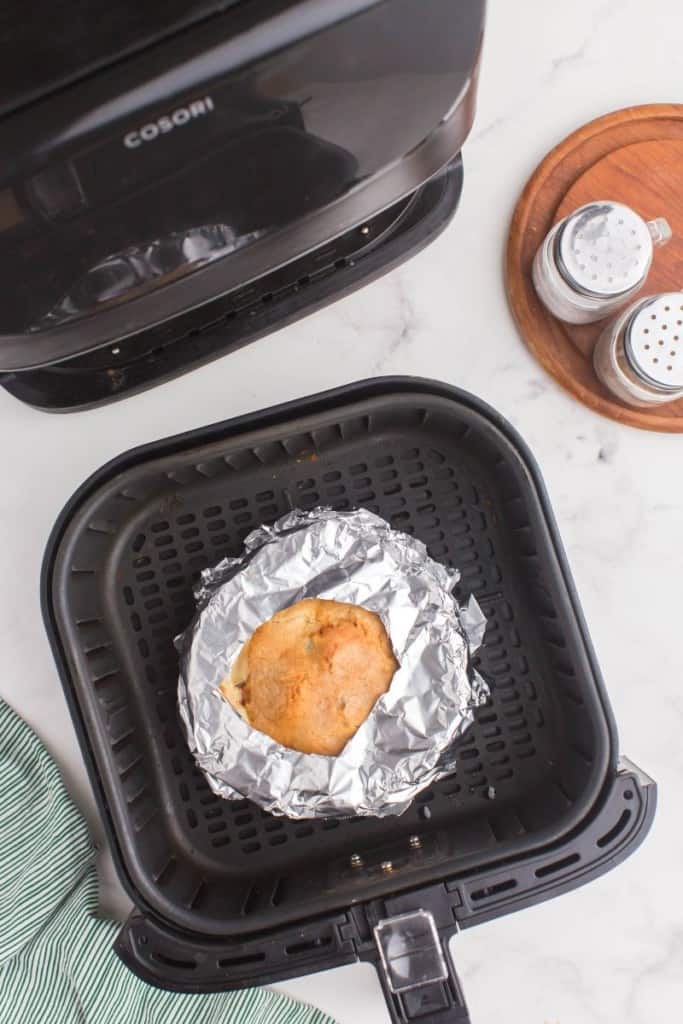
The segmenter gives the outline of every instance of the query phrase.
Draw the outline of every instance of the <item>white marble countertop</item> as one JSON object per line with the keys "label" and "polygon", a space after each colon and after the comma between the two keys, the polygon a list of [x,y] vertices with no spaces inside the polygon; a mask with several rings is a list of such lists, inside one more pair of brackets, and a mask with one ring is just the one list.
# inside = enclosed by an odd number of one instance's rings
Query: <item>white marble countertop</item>
{"label": "white marble countertop", "polygon": [[[527,439],[541,464],[619,725],[622,750],[659,782],[659,809],[652,834],[638,853],[618,869],[574,894],[464,933],[454,941],[454,950],[475,1024],[661,1024],[681,1018],[683,1003],[683,704],[682,685],[683,475],[680,437],[641,433],[600,418],[573,401],[537,366],[519,341],[505,302],[501,267],[507,224],[518,193],[537,162],[552,145],[581,124],[609,110],[640,103],[683,100],[683,8],[678,0],[578,0],[563,4],[541,0],[491,0],[478,120],[465,152],[466,184],[461,209],[444,237],[395,273],[321,313],[171,384],[118,405],[67,417],[46,417],[0,393],[4,437],[0,505],[0,643],[5,664],[0,693],[32,724],[62,767],[68,785],[100,837],[95,808],[40,618],[38,584],[43,547],[58,511],[78,484],[103,462],[133,445],[372,375],[402,373],[441,378],[480,395],[510,419]],[[373,1024],[388,1019],[372,969],[354,966],[282,986],[333,1014],[343,1024]],[[103,906],[109,914],[125,915],[127,902],[103,858]]]}

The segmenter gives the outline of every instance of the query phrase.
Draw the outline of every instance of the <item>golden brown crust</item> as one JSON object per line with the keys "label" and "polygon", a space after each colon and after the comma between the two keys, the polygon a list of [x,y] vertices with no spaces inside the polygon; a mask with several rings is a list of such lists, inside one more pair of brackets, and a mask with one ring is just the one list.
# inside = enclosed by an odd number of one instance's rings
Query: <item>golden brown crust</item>
{"label": "golden brown crust", "polygon": [[241,650],[230,675],[221,685],[221,692],[253,726],[283,745],[302,752],[337,756],[365,720],[381,695],[387,692],[398,664],[393,654],[385,628],[377,615],[359,606],[320,599],[307,599],[281,611],[257,629]]}

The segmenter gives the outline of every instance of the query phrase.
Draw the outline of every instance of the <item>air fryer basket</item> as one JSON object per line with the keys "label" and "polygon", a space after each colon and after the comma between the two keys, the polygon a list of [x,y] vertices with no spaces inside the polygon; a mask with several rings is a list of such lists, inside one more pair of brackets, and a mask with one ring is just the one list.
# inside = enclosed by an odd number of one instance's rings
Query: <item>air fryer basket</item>
{"label": "air fryer basket", "polygon": [[[207,991],[267,982],[362,958],[377,963],[394,1020],[469,1020],[448,956],[434,950],[433,967],[414,989],[400,978],[434,937],[443,948],[454,931],[578,885],[623,859],[644,836],[654,814],[655,786],[634,767],[617,763],[617,741],[611,714],[539,475],[529,451],[505,421],[470,396],[435,382],[387,377],[137,449],[100,470],[72,499],[55,527],[44,563],[44,615],[122,881],[138,908],[117,941],[120,955],[146,980],[184,991]],[[240,550],[245,533],[291,508],[320,505],[367,507],[426,542],[431,555],[462,570],[461,598],[474,592],[490,620],[479,667],[492,686],[492,699],[460,744],[457,772],[422,794],[407,813],[398,819],[296,822],[272,817],[245,801],[228,803],[213,795],[186,747],[176,712],[177,663],[172,640],[193,615],[192,586],[202,568]],[[393,977],[391,964],[380,960],[381,937],[388,926],[405,932],[406,951]]]}

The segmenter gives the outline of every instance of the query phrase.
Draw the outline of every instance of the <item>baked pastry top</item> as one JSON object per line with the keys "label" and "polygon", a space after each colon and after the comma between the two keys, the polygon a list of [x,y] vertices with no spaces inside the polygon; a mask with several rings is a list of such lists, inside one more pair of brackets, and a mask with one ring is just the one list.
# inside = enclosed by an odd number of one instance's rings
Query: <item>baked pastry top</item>
{"label": "baked pastry top", "polygon": [[257,629],[241,649],[230,674],[220,686],[222,694],[251,725],[284,746],[309,754],[337,756],[368,716],[380,696],[387,692],[398,666],[384,625],[376,614],[356,605],[321,599],[306,599],[282,610]]}

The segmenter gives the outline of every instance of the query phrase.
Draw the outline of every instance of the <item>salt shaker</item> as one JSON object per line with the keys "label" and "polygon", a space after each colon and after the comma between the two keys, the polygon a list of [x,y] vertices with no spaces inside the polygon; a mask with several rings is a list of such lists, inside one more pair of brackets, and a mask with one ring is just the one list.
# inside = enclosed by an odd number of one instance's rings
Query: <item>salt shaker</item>
{"label": "salt shaker", "polygon": [[570,323],[583,324],[603,319],[620,308],[638,293],[643,286],[651,268],[654,246],[666,244],[672,236],[671,228],[663,217],[647,222],[629,207],[612,201],[599,201],[583,206],[555,226],[547,236],[536,255],[533,266],[534,285],[542,302],[558,318]]}
{"label": "salt shaker", "polygon": [[606,388],[625,403],[635,407],[651,406],[673,401],[683,396],[683,292],[674,292],[641,299],[630,306],[604,330],[594,351],[594,365],[597,375]]}

